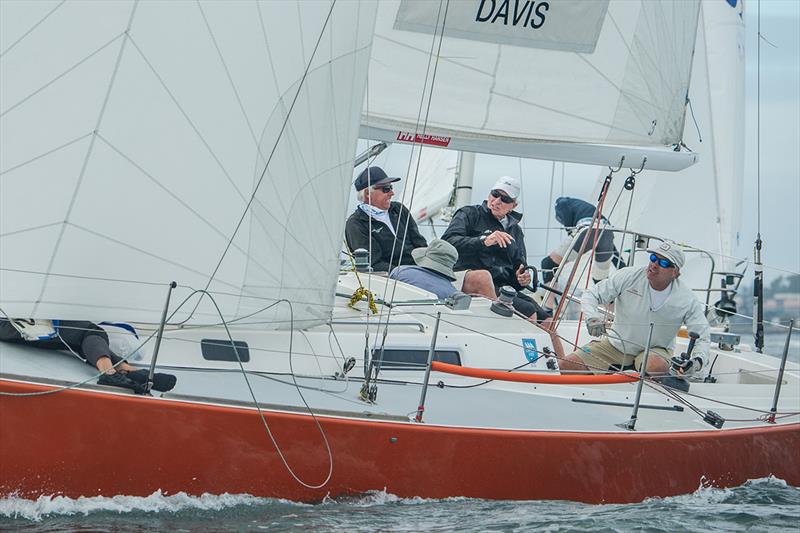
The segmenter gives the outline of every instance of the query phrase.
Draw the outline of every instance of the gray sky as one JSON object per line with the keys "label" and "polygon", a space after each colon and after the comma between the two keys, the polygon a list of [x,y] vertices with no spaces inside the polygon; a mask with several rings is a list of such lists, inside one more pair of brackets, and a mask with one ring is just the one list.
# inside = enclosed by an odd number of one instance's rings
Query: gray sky
{"label": "gray sky", "polygon": [[[769,266],[800,272],[800,2],[793,0],[761,0],[761,34],[776,47],[761,40],[760,129],[761,232],[764,245],[762,260]],[[752,0],[745,4],[747,91],[745,178],[740,256],[751,255],[757,229],[757,97],[757,35],[759,2]]]}

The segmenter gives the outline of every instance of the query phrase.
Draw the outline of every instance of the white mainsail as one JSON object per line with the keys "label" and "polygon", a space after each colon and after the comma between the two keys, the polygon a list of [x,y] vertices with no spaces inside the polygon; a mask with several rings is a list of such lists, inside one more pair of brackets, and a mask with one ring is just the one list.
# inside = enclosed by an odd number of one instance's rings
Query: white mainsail
{"label": "white mainsail", "polygon": [[[330,314],[376,11],[375,3],[323,1],[264,2],[0,2],[0,309],[11,316],[157,322],[171,281],[179,283],[172,308],[196,288],[212,292],[226,319],[247,315],[284,298],[293,302],[293,315],[283,303],[262,318],[289,326],[317,322]],[[206,297],[195,310],[196,298],[172,319],[208,322],[221,320]]]}
{"label": "white mainsail", "polygon": [[[706,0],[701,3],[701,14],[689,96],[697,125],[690,121],[685,126],[684,141],[701,156],[696,165],[680,173],[644,172],[637,178],[634,201],[630,215],[629,226],[645,233],[665,236],[714,253],[717,271],[732,268],[738,240],[744,172],[744,25],[741,15],[741,4],[735,7],[724,1]],[[706,286],[709,260],[697,254],[690,254],[686,259],[697,263],[701,276],[693,282],[697,286]],[[629,193],[624,193],[619,206],[611,216],[612,222],[619,227],[624,226]],[[609,195],[616,198],[626,176],[618,176],[613,180]]]}
{"label": "white mainsail", "polygon": [[380,3],[361,136],[374,139],[415,142],[467,151],[597,164],[618,164],[622,154],[626,155],[625,166],[638,167],[646,154],[648,168],[678,170],[694,163],[695,154],[665,149],[681,141],[699,1],[639,0],[558,1],[538,3],[534,1],[467,0],[456,2],[429,2],[394,0]]}

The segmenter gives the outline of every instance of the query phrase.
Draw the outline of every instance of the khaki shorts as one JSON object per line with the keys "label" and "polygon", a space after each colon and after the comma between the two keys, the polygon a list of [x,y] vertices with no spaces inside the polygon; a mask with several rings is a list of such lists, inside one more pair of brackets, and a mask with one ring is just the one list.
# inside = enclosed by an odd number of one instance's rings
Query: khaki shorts
{"label": "khaki shorts", "polygon": [[[598,340],[592,341],[581,349],[575,351],[570,355],[575,355],[595,374],[607,372],[609,367],[615,365],[624,367],[629,366],[633,363],[636,370],[640,369],[642,360],[644,356],[644,350],[635,356],[629,354],[627,355],[615,348],[609,341],[606,336]],[[669,366],[672,355],[667,349],[660,347],[650,348],[651,357],[655,355],[663,359]]]}
{"label": "khaki shorts", "polygon": [[465,275],[471,270],[463,270],[454,272],[456,279],[453,284],[460,292],[463,288],[463,286]]}

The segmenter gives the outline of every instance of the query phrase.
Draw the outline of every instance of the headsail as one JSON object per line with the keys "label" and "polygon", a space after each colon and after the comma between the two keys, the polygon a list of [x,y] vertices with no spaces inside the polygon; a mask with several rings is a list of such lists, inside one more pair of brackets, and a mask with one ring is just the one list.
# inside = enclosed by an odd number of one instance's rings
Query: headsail
{"label": "headsail", "polygon": [[[375,15],[374,3],[322,1],[287,2],[1,2],[0,12],[0,308],[11,316],[158,321],[169,281],[176,280],[182,289],[172,298],[178,302],[194,288],[212,291],[226,319],[247,315],[284,298],[292,300],[295,326],[324,318],[331,309]],[[220,321],[206,298],[191,316],[196,323]],[[262,318],[289,324],[289,307],[281,305]],[[172,320],[187,319],[196,299]]]}
{"label": "headsail", "polygon": [[445,207],[449,204],[455,184],[459,156],[457,152],[426,147],[415,147],[410,163],[408,177],[405,184],[403,197],[408,199],[407,204],[414,219],[419,222],[434,218]]}
{"label": "headsail", "polygon": [[[674,2],[670,0],[618,0],[539,2],[535,0],[467,0],[456,2],[422,2],[411,0],[382,1],[378,16],[361,137],[397,141],[411,141],[469,151],[599,164],[619,163],[620,154],[627,154],[626,166],[639,166],[644,155],[648,154],[648,168],[679,169],[694,163],[694,154],[675,152],[664,147],[680,143],[698,13],[698,1]],[[439,59],[427,60],[432,51]]]}

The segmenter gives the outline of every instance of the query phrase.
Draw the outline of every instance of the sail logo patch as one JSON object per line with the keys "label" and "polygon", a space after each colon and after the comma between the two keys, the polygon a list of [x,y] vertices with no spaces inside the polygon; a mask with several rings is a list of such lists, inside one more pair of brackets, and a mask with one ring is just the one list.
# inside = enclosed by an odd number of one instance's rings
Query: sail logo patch
{"label": "sail logo patch", "polygon": [[528,338],[522,338],[522,344],[523,348],[526,359],[531,363],[535,363],[539,357],[539,352],[537,346],[536,339]]}
{"label": "sail logo patch", "polygon": [[410,132],[398,132],[396,139],[399,142],[409,142],[419,144],[446,147],[450,144],[451,137],[441,136],[415,134]]}

